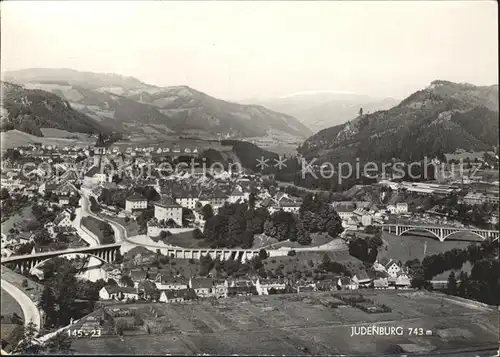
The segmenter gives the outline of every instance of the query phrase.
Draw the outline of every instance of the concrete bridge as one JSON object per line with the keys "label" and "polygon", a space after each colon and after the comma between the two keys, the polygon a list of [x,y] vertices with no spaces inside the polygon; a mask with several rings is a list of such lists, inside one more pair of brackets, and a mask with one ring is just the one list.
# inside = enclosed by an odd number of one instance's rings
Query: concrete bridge
{"label": "concrete bridge", "polygon": [[40,264],[52,258],[67,255],[83,255],[93,256],[102,261],[109,263],[113,262],[116,256],[116,252],[120,250],[122,244],[108,244],[110,245],[105,245],[89,247],[70,249],[37,253],[33,254],[12,256],[2,259],[1,263],[6,265],[14,269],[16,268],[20,268],[21,272],[28,271]]}
{"label": "concrete bridge", "polygon": [[[21,272],[28,271],[52,258],[70,255],[85,255],[90,257],[94,257],[104,262],[110,263],[114,261],[116,256],[116,252],[121,250],[126,251],[140,245],[125,243],[115,243],[113,244],[89,247],[46,252],[32,254],[11,256],[7,258],[2,259],[1,263],[6,265],[13,269],[19,268]],[[180,259],[194,259],[198,260],[203,256],[209,256],[213,259],[228,260],[239,260],[243,262],[246,260],[250,260],[254,257],[258,256],[260,250],[230,249],[193,249],[175,248],[167,247],[163,248],[151,246],[142,246],[154,252],[160,250],[161,254]]]}
{"label": "concrete bridge", "polygon": [[228,260],[238,260],[243,262],[246,260],[250,260],[259,255],[259,250],[253,249],[228,249],[194,248],[168,247],[162,247],[157,245],[139,244],[127,242],[124,242],[122,246],[122,250],[127,251],[137,246],[143,247],[153,252],[159,251],[164,255],[175,258],[182,259],[193,259],[198,260],[203,256],[209,256],[213,259]]}
{"label": "concrete bridge", "polygon": [[493,230],[471,229],[467,228],[445,227],[431,226],[408,224],[382,224],[382,229],[387,231],[390,233],[394,233],[399,236],[411,231],[424,231],[428,232],[432,234],[436,237],[442,242],[447,238],[457,233],[461,232],[465,232],[472,233],[484,240],[490,237],[493,241],[499,239],[499,232]]}

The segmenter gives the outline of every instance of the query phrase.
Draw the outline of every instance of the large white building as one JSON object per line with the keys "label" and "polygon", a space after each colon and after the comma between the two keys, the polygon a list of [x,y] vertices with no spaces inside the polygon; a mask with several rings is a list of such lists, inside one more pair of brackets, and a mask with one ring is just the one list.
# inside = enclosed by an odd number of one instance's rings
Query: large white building
{"label": "large white building", "polygon": [[147,199],[141,195],[137,193],[136,193],[131,196],[128,197],[125,202],[125,209],[127,212],[131,212],[131,213],[138,210],[143,210],[147,208]]}
{"label": "large white building", "polygon": [[167,199],[159,202],[155,203],[155,218],[159,221],[163,220],[166,222],[172,219],[178,225],[182,226],[182,206],[177,203]]}
{"label": "large white building", "polygon": [[464,197],[463,202],[469,205],[477,205],[487,203],[494,204],[498,204],[499,202],[499,198],[498,194],[493,194],[473,193],[469,193]]}

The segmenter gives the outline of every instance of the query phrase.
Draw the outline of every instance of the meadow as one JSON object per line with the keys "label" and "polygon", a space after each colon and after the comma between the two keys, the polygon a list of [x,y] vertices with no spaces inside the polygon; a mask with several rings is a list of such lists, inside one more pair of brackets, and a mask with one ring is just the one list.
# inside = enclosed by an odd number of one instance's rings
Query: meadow
{"label": "meadow", "polygon": [[[104,335],[97,339],[75,339],[72,346],[77,354],[111,353],[116,354],[223,354],[260,355],[264,354],[295,355],[312,355],[343,353],[383,353],[396,344],[413,344],[424,350],[430,351],[489,346],[498,342],[498,319],[493,308],[485,308],[475,304],[465,305],[451,298],[434,293],[361,290],[362,295],[378,304],[386,304],[393,311],[386,313],[368,313],[350,306],[329,307],[329,303],[339,301],[334,295],[353,293],[347,292],[329,292],[229,298],[219,300],[172,304],[157,304],[114,305],[119,309],[135,309],[137,314],[144,318],[154,310],[156,321],[164,326],[162,334],[149,335],[140,331],[128,333],[122,338],[112,335]],[[403,336],[351,336],[351,327],[372,324],[403,327]],[[409,334],[410,328],[419,328],[432,331],[432,336],[413,336]]]}

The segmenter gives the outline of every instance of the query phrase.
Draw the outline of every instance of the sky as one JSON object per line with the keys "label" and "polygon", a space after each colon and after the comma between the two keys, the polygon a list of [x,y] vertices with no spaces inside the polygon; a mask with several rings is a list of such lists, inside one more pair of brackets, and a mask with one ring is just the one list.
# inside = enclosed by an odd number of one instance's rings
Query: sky
{"label": "sky", "polygon": [[324,91],[354,92],[373,96],[403,98],[439,79],[483,85],[498,84],[498,25],[496,1],[310,1],[256,2],[172,1],[2,1],[1,6],[1,71],[29,68],[72,68],[77,70],[120,74],[135,77],[147,83],[162,86],[187,85],[216,97],[231,100],[277,97],[297,92]]}

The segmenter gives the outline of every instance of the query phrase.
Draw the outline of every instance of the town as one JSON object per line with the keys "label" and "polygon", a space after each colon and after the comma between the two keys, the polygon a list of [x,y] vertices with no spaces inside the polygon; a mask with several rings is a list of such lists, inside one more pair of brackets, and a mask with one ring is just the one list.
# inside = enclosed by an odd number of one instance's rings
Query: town
{"label": "town", "polygon": [[499,356],[500,269],[499,184],[500,157],[496,13],[488,2],[418,2],[366,4],[362,2],[133,2],[124,7],[104,2],[28,2],[2,2],[2,66],[0,115],[1,355],[254,355],[277,356],[338,355]]}
{"label": "town", "polygon": [[[78,266],[77,278],[92,281],[95,297],[105,306],[108,302],[128,304],[140,301],[179,303],[200,299],[216,299],[243,296],[365,289],[414,289],[419,287],[415,262],[399,255],[381,254],[383,229],[404,228],[430,232],[441,241],[441,237],[429,227],[446,227],[451,230],[447,235],[470,233],[484,245],[498,239],[498,190],[498,182],[453,180],[447,183],[399,182],[383,179],[371,185],[356,185],[348,191],[365,191],[378,196],[379,201],[354,199],[329,201],[319,192],[313,195],[296,187],[280,187],[267,176],[245,170],[236,173],[221,170],[216,176],[199,169],[183,169],[163,175],[156,170],[140,171],[141,164],[158,167],[166,158],[175,162],[182,158],[179,150],[174,157],[168,149],[137,148],[121,152],[116,148],[108,148],[100,134],[94,145],[88,148],[48,147],[33,145],[10,150],[5,155],[2,177],[2,223],[4,228],[2,235],[2,263],[21,279],[21,284],[30,279],[42,284],[65,260]],[[329,212],[330,228],[306,227],[308,232],[280,232],[280,222],[285,222],[289,228],[296,218],[307,214],[307,224],[311,225],[325,212]],[[447,289],[451,268],[434,276],[427,276],[425,282],[435,289]],[[92,252],[90,248],[111,248],[112,254],[105,256]],[[186,149],[189,159],[200,159],[198,148]],[[464,205],[474,218],[459,217]],[[234,215],[242,217],[247,228],[239,227]],[[229,228],[230,241],[218,231]],[[39,324],[45,324],[50,313],[46,311]],[[297,221],[297,230],[303,231],[305,223]],[[83,323],[82,328],[92,329],[92,323]],[[27,213],[15,216],[20,209]],[[67,322],[78,317],[70,316]]]}

